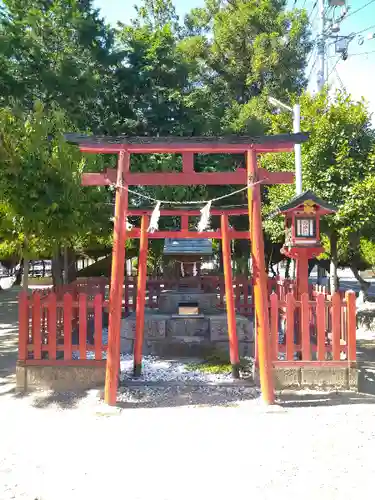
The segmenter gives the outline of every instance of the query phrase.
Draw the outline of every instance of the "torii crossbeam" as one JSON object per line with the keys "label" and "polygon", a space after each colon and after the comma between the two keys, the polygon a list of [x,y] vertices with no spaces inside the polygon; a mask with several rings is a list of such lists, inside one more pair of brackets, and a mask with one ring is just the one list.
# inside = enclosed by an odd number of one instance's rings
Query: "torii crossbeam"
{"label": "torii crossbeam", "polygon": [[[267,279],[264,255],[264,244],[262,230],[260,180],[264,184],[293,183],[294,175],[288,172],[269,172],[258,167],[257,154],[293,151],[294,144],[304,142],[309,138],[304,133],[257,137],[236,136],[218,137],[128,137],[82,136],[75,134],[66,134],[66,141],[78,145],[81,151],[100,154],[106,153],[119,155],[117,169],[108,169],[101,173],[83,173],[82,183],[87,186],[116,185],[115,219],[109,307],[109,330],[105,390],[105,401],[111,405],[116,404],[119,372],[121,312],[124,275],[126,228],[126,215],[143,215],[141,231],[135,230],[130,237],[140,237],[143,250],[140,260],[146,262],[147,238],[145,227],[146,214],[128,208],[128,193],[127,186],[142,185],[154,186],[161,185],[248,185],[248,199],[249,233],[243,232],[245,237],[250,235],[253,266],[254,290],[254,297],[257,328],[259,365],[262,394],[264,401],[269,404],[274,403],[274,389],[269,344],[269,331]],[[175,153],[182,154],[183,168],[182,172],[155,172],[145,173],[131,172],[130,165],[131,154],[154,154],[157,153]],[[246,169],[240,168],[235,171],[200,173],[194,171],[194,153],[223,154],[241,154],[245,156]],[[221,212],[221,231],[215,234],[207,233],[203,237],[222,237],[226,248],[229,249],[230,231],[227,231],[227,215]],[[228,330],[231,342],[231,336],[235,336],[234,305],[230,300],[231,294],[228,290],[227,297]],[[231,289],[230,255],[228,250],[226,258],[226,289]],[[192,234],[187,228],[185,213],[184,226],[178,237],[197,237],[197,233]],[[140,277],[144,289],[145,283],[144,269]],[[159,237],[169,237],[171,233],[165,233]],[[141,348],[138,343],[137,352]]]}

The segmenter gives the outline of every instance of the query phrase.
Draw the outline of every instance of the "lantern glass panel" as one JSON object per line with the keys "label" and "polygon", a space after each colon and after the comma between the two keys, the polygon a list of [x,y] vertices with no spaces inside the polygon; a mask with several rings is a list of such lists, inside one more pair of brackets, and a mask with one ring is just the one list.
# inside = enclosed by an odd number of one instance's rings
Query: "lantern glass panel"
{"label": "lantern glass panel", "polygon": [[296,237],[303,238],[315,238],[316,236],[316,220],[313,218],[309,218],[297,217],[296,220]]}

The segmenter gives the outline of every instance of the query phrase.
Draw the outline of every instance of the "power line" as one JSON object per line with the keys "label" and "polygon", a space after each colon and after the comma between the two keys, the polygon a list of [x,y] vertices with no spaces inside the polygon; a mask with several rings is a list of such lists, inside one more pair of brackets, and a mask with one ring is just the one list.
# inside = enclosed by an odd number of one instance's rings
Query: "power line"
{"label": "power line", "polygon": [[342,89],[343,90],[345,91],[343,92],[347,92],[345,85],[343,83],[336,66],[335,66],[334,70],[336,74],[338,80]]}
{"label": "power line", "polygon": [[362,30],[355,33],[353,33],[353,35],[357,35],[369,30],[373,28],[375,28],[375,25],[371,25],[373,26],[370,26]]}
{"label": "power line", "polygon": [[[350,54],[348,54],[348,58],[355,56],[359,56],[372,54],[375,53],[375,50],[371,50],[373,51],[363,52],[356,53]],[[331,59],[335,57],[337,56],[333,55],[328,57]]]}
{"label": "power line", "polygon": [[310,25],[313,27],[314,22],[315,22],[317,17],[319,13],[319,11],[317,10],[314,16],[311,20],[309,20]]}
{"label": "power line", "polygon": [[331,75],[335,70],[337,65],[341,59],[342,58],[338,58],[331,70],[329,74],[328,75],[326,80],[328,81],[328,80]]}
{"label": "power line", "polygon": [[357,13],[361,11],[367,7],[375,2],[375,0],[370,0],[368,3],[363,6],[352,12],[350,12],[342,19],[345,20]]}
{"label": "power line", "polygon": [[312,65],[310,69],[310,70],[307,80],[309,81],[315,66],[317,61],[317,56],[316,56]]}
{"label": "power line", "polygon": [[365,52],[350,54],[348,54],[349,59],[351,57],[358,56],[367,55],[375,53],[375,50],[372,51],[366,52]]}
{"label": "power line", "polygon": [[310,21],[310,22],[311,24],[311,20],[310,20],[311,16],[317,5],[318,1],[319,0],[315,0],[315,2],[309,14],[308,13],[308,17]]}
{"label": "power line", "polygon": [[313,44],[311,50],[310,55],[306,63],[306,67],[308,67],[311,61],[316,49],[316,42],[314,39]]}

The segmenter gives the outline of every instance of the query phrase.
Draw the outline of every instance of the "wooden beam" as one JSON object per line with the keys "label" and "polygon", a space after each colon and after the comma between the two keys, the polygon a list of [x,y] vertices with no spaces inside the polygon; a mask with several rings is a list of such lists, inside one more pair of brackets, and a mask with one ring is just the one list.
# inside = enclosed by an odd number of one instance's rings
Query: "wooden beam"
{"label": "wooden beam", "polygon": [[255,182],[259,179],[258,175],[257,156],[254,151],[248,151],[247,156],[247,165],[248,179],[255,184],[249,189],[250,193],[249,208],[249,222],[251,230],[251,245],[253,264],[254,290],[255,316],[257,327],[258,350],[260,379],[262,396],[266,404],[274,404],[275,400],[273,377],[270,350],[270,333],[268,299],[268,281],[265,268],[264,243],[262,225],[260,184]]}
{"label": "wooden beam", "polygon": [[[246,185],[247,180],[246,169],[239,168],[235,171],[231,172],[210,172],[206,173],[190,172],[170,172],[164,173],[160,172],[138,173],[128,173],[125,178],[127,185],[132,186],[151,186],[174,185],[178,186],[203,185]],[[82,176],[82,185],[86,186],[101,185],[110,185],[116,183],[116,169],[108,169],[103,173],[84,173]],[[292,184],[294,181],[294,173],[290,172],[269,172],[264,169],[259,169],[259,174],[258,178],[266,185],[273,184]]]}
{"label": "wooden beam", "polygon": [[79,149],[84,153],[94,153],[113,154],[122,151],[126,151],[130,153],[140,154],[145,153],[209,153],[213,154],[232,153],[245,153],[250,150],[260,153],[276,153],[293,151],[295,142],[284,142],[275,140],[268,143],[260,144],[224,144],[216,142],[208,143],[201,142],[181,143],[177,143],[129,144],[95,144],[83,143],[79,145]]}
{"label": "wooden beam", "polygon": [[194,172],[194,153],[192,152],[186,152],[182,153],[182,162],[183,172],[186,173]]}
{"label": "wooden beam", "polygon": [[[114,232],[112,258],[111,279],[109,303],[109,317],[108,344],[105,385],[105,402],[111,405],[115,405],[117,400],[117,395],[120,361],[120,336],[122,309],[122,301],[124,277],[125,257],[126,225],[126,214],[128,203],[128,190],[118,187],[116,192]],[[125,173],[129,171],[130,165],[130,154],[121,150],[119,154],[117,173],[117,185],[120,186],[125,186]]]}
{"label": "wooden beam", "polygon": [[[201,239],[222,239],[222,234],[220,230],[207,232],[188,231],[182,230],[180,231],[157,231],[148,234],[149,239],[160,239],[171,238],[182,239],[186,238]],[[228,235],[229,239],[249,239],[249,231],[236,231],[232,230],[228,231]],[[128,232],[127,237],[137,239],[141,237],[141,233],[139,228],[135,228]]]}
{"label": "wooden beam", "polygon": [[146,282],[147,276],[147,262],[148,238],[147,227],[148,229],[149,216],[143,215],[141,223],[140,246],[138,264],[138,278],[137,291],[136,314],[136,328],[134,348],[134,376],[140,376],[142,371],[142,353],[144,333],[145,313]]}
{"label": "wooden beam", "polygon": [[181,230],[184,231],[189,231],[189,216],[187,215],[182,215],[181,218]]}
{"label": "wooden beam", "polygon": [[233,291],[233,283],[231,263],[231,256],[228,218],[227,215],[221,215],[221,222],[222,244],[223,259],[225,290],[226,301],[227,319],[229,343],[230,359],[232,367],[232,374],[233,378],[239,378],[239,358],[238,341],[236,327],[236,318]]}

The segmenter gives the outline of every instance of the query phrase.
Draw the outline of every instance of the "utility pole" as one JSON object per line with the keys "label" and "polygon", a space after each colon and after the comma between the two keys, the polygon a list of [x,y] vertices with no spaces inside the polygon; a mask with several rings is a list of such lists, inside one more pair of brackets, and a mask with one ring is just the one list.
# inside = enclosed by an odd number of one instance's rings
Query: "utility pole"
{"label": "utility pole", "polygon": [[[271,104],[277,108],[281,108],[286,110],[292,113],[293,117],[293,133],[300,133],[300,104],[295,104],[292,108],[275,98],[269,97],[268,99]],[[295,144],[294,148],[295,154],[295,172],[296,194],[298,195],[302,194],[302,169],[301,148],[301,144]]]}
{"label": "utility pole", "polygon": [[323,89],[325,82],[325,41],[326,37],[325,28],[325,0],[318,0],[319,20],[319,29],[317,45],[318,63],[317,82],[317,86],[319,92]]}
{"label": "utility pole", "polygon": [[[301,148],[301,144],[295,144],[294,148],[295,156],[295,174],[296,194],[298,195],[302,194],[302,167]],[[300,105],[296,103],[293,107],[293,133],[300,133]]]}

